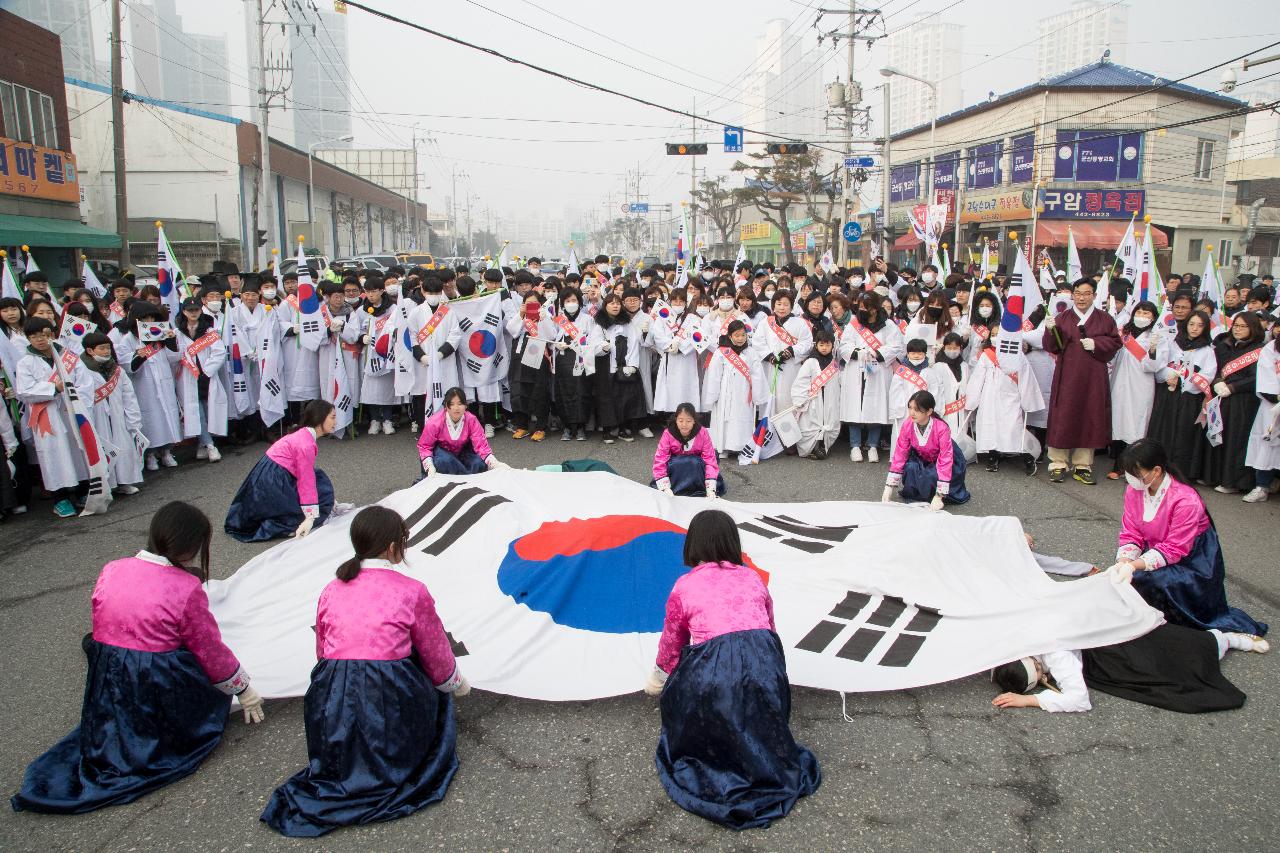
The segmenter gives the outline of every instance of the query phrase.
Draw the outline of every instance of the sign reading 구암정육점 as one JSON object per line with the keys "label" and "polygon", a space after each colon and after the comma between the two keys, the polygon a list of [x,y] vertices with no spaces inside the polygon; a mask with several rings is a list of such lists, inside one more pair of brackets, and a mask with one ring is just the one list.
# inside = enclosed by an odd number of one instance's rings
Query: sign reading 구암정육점
{"label": "sign reading \uad6c\uc554\uc815\uc721\uc810", "polygon": [[1048,219],[1125,219],[1143,215],[1145,204],[1145,190],[1109,190],[1047,189],[1041,191],[1041,217]]}
{"label": "sign reading \uad6c\uc554\uc815\uc721\uc810", "polygon": [[0,193],[29,197],[71,202],[79,202],[79,190],[74,154],[0,137]]}

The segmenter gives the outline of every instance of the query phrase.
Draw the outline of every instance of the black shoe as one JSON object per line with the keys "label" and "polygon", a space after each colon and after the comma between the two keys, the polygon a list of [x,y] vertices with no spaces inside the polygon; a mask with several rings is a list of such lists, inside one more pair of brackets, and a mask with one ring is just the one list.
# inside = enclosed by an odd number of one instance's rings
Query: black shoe
{"label": "black shoe", "polygon": [[1077,481],[1090,486],[1097,484],[1093,476],[1092,471],[1085,469],[1076,469],[1073,474],[1073,478]]}
{"label": "black shoe", "polygon": [[986,471],[994,473],[998,472],[1000,464],[999,456],[991,455],[988,459],[986,465]]}
{"label": "black shoe", "polygon": [[1038,465],[1034,457],[1028,456],[1024,463],[1025,474],[1029,477],[1033,477],[1037,473]]}
{"label": "black shoe", "polygon": [[810,458],[816,460],[825,460],[828,454],[825,445],[819,442],[810,453]]}
{"label": "black shoe", "polygon": [[1058,484],[1063,483],[1065,480],[1066,473],[1065,469],[1056,469],[1050,471],[1049,476],[1050,482]]}

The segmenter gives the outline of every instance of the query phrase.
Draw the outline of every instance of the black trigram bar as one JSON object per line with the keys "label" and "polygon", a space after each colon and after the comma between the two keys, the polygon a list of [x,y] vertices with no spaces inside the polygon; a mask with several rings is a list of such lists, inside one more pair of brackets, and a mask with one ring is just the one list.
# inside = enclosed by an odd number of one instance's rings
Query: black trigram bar
{"label": "black trigram bar", "polygon": [[492,508],[499,505],[510,501],[504,497],[497,495],[488,495],[479,501],[466,513],[455,521],[443,535],[424,550],[427,554],[438,557],[470,529]]}
{"label": "black trigram bar", "polygon": [[903,600],[895,597],[885,596],[873,614],[867,620],[868,624],[884,627],[890,627],[906,609],[907,605]]}
{"label": "black trigram bar", "polygon": [[313,333],[318,331],[320,326],[319,321],[308,320],[302,323],[302,331],[305,333]]}
{"label": "black trigram bar", "polygon": [[453,481],[434,491],[427,497],[423,504],[405,519],[405,525],[410,530],[437,506],[451,492],[460,487],[459,482]]}
{"label": "black trigram bar", "polygon": [[445,632],[455,657],[467,656],[469,653],[464,643],[455,639],[451,632]]}
{"label": "black trigram bar", "polygon": [[879,661],[877,665],[889,667],[904,667],[910,664],[926,639],[925,635],[903,633],[898,635],[888,650]]}
{"label": "black trigram bar", "polygon": [[471,318],[464,316],[458,320],[458,327],[464,332],[469,330],[474,323]]}
{"label": "black trigram bar", "polygon": [[487,313],[484,318],[484,324],[497,327],[499,323],[499,317],[492,313]]}
{"label": "black trigram bar", "polygon": [[465,361],[467,368],[473,373],[479,373],[482,367],[482,363],[471,358],[466,358]]}
{"label": "black trigram bar", "polygon": [[833,608],[830,615],[834,617],[851,621],[871,601],[871,595],[860,592],[849,591],[844,599]]}
{"label": "black trigram bar", "polygon": [[781,530],[797,535],[837,542],[844,542],[852,530],[856,529],[856,525],[833,527],[810,525],[785,516],[764,516],[761,521]]}
{"label": "black trigram bar", "polygon": [[909,623],[905,626],[904,630],[925,633],[932,631],[937,625],[941,617],[939,612],[935,609],[925,607],[917,605],[918,612]]}
{"label": "black trigram bar", "polygon": [[472,498],[483,493],[481,489],[470,487],[460,490],[452,495],[442,509],[432,520],[433,524],[429,524],[425,526],[409,540],[408,545],[413,547],[419,544],[441,526],[446,523]]}
{"label": "black trigram bar", "polygon": [[834,543],[843,542],[857,526],[833,526],[811,525],[785,515],[759,517],[750,522],[743,522],[738,525],[739,529],[769,539],[774,539],[787,546],[813,554],[824,553],[834,547]]}
{"label": "black trigram bar", "polygon": [[884,636],[885,632],[863,627],[858,629],[854,634],[836,654],[837,657],[861,662],[865,660],[875,646]]}
{"label": "black trigram bar", "polygon": [[823,620],[811,629],[797,645],[797,649],[818,653],[822,653],[835,637],[845,628],[847,624]]}
{"label": "black trigram bar", "polygon": [[276,396],[281,392],[281,388],[278,382],[275,379],[267,381],[265,388],[272,396]]}

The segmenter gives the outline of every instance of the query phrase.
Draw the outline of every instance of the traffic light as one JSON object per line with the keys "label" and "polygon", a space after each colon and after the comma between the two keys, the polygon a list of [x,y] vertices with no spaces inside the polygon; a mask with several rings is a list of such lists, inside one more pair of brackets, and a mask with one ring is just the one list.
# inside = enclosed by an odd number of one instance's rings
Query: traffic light
{"label": "traffic light", "polygon": [[684,156],[689,155],[707,155],[709,146],[705,143],[666,143],[666,155]]}
{"label": "traffic light", "polygon": [[766,152],[771,155],[794,155],[807,153],[809,146],[805,143],[768,143],[766,146]]}

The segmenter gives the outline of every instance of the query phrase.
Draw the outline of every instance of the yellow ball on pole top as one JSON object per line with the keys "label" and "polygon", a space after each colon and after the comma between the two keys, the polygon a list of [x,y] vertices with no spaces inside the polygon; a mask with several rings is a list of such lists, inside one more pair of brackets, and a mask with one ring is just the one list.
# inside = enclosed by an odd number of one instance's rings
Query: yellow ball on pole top
{"label": "yellow ball on pole top", "polygon": [[24,253],[29,252],[30,250],[29,246],[25,244],[24,243],[21,247],[21,248]]}
{"label": "yellow ball on pole top", "polygon": [[305,235],[298,235],[297,240],[299,243],[303,243],[305,240]]}
{"label": "yellow ball on pole top", "polygon": [[1148,214],[1143,216],[1144,223],[1150,223],[1152,218],[1150,214]]}
{"label": "yellow ball on pole top", "polygon": [[156,220],[154,225],[158,228],[163,227],[163,222],[160,220]]}
{"label": "yellow ball on pole top", "polygon": [[1214,251],[1214,247],[1211,245],[1207,245],[1204,247],[1207,252],[1211,253]]}
{"label": "yellow ball on pole top", "polygon": [[0,249],[0,259],[8,258],[7,257],[7,252],[4,250]]}
{"label": "yellow ball on pole top", "polygon": [[1017,231],[1009,231],[1008,236],[1010,240],[1017,240]]}
{"label": "yellow ball on pole top", "polygon": [[279,250],[275,248],[271,249],[271,255],[277,255],[279,254]]}

